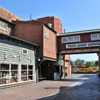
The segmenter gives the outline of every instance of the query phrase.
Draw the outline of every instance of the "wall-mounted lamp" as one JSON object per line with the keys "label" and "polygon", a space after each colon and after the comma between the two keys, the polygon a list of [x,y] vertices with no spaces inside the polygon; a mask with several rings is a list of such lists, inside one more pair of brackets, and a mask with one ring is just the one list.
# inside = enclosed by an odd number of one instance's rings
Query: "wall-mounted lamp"
{"label": "wall-mounted lamp", "polygon": [[32,58],[28,57],[28,61],[29,60]]}
{"label": "wall-mounted lamp", "polygon": [[13,58],[16,58],[18,56],[14,55]]}
{"label": "wall-mounted lamp", "polygon": [[19,54],[19,61],[21,61],[21,56]]}
{"label": "wall-mounted lamp", "polygon": [[6,51],[4,54],[4,59],[7,59],[8,56]]}

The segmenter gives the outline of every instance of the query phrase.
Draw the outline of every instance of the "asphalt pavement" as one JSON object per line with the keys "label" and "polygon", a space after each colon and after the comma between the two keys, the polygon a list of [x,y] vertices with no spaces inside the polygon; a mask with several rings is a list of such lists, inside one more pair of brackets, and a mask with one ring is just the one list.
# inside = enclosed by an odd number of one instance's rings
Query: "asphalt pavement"
{"label": "asphalt pavement", "polygon": [[46,80],[36,83],[29,84],[15,87],[7,88],[4,89],[0,89],[0,100],[100,100],[100,79],[96,76],[98,75],[92,74],[74,74],[70,77],[68,77],[65,79],[60,80],[56,81]]}
{"label": "asphalt pavement", "polygon": [[100,78],[97,77],[97,75],[89,74],[82,74],[80,75],[73,75],[73,77],[69,79],[66,79],[66,83],[67,81],[71,81],[74,83],[72,84],[67,86],[61,87],[60,88],[59,93],[55,95],[49,97],[38,99],[41,100],[100,100]]}

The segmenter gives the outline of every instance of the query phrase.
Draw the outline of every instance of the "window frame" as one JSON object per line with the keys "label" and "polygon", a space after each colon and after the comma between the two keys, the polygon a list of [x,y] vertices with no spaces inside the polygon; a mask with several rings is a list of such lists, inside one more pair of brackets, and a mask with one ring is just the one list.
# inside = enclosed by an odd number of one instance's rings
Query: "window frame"
{"label": "window frame", "polygon": [[60,21],[58,21],[58,27],[60,27]]}
{"label": "window frame", "polygon": [[[76,42],[81,41],[80,40],[80,36],[79,35],[77,36],[73,36],[73,40]],[[76,41],[75,38],[75,37],[79,37],[79,40]]]}
{"label": "window frame", "polygon": [[54,28],[53,27],[52,23],[48,23],[48,25],[50,28]]}
{"label": "window frame", "polygon": [[[67,37],[62,37],[61,40],[62,43],[68,43],[76,42],[80,42],[80,35],[76,35],[78,36],[71,36]],[[68,38],[71,37],[72,37],[72,41],[68,41]],[[79,40],[75,41],[75,37],[79,37]],[[67,40],[64,42],[63,38],[64,39],[65,38]]]}
{"label": "window frame", "polygon": [[[45,38],[48,39],[49,39],[49,32],[47,31],[45,31]],[[47,35],[47,33],[48,33],[48,34]]]}
{"label": "window frame", "polygon": [[[22,48],[22,54],[24,55],[28,55],[28,51],[28,49],[24,48]],[[27,53],[24,53],[23,50],[26,50],[27,52]]]}
{"label": "window frame", "polygon": [[0,30],[7,31],[8,31],[8,24],[5,22],[1,20],[0,21],[0,22],[5,24],[6,26],[6,28],[5,28],[0,25]]}
{"label": "window frame", "polygon": [[[100,40],[99,34],[100,35],[99,33],[95,34],[91,34],[91,40]],[[93,39],[92,35],[93,37],[93,35],[97,35],[97,39]]]}

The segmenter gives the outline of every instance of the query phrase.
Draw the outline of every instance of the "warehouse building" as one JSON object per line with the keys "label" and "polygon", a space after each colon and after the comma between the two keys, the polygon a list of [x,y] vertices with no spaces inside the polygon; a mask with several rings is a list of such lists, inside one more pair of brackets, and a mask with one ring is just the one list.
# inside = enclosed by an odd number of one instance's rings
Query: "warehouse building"
{"label": "warehouse building", "polygon": [[37,52],[38,60],[39,75],[39,79],[53,79],[54,74],[55,70],[55,67],[54,67],[57,60],[57,56],[56,53],[57,55],[56,44],[56,32],[51,28],[49,26],[38,21],[33,20],[31,21],[16,21],[14,22],[15,26],[14,31],[14,36],[20,38],[24,40],[31,41],[29,42],[35,43],[39,45],[39,48]]}
{"label": "warehouse building", "polygon": [[39,18],[36,20],[46,24],[47,25],[51,28],[55,30],[57,33],[57,58],[58,64],[61,66],[58,66],[62,68],[59,68],[61,73],[62,78],[63,77],[70,76],[71,74],[71,62],[70,55],[61,55],[58,50],[59,49],[59,45],[58,36],[62,34],[63,34],[63,26],[59,18],[54,16],[46,16],[48,17]]}
{"label": "warehouse building", "polygon": [[[36,59],[32,59],[35,62],[37,60],[38,72],[38,74],[36,74],[36,78],[37,77],[40,79],[54,79],[54,73],[58,73],[62,74],[64,68],[68,74],[69,75],[70,75],[69,70],[71,70],[70,62],[70,58],[68,54],[66,57],[65,55],[59,55],[57,48],[58,48],[57,35],[62,33],[62,24],[59,18],[53,16],[51,17],[40,18],[36,20],[24,21],[20,18],[15,15],[14,15],[6,10],[0,7],[0,33],[7,35],[11,37],[15,37],[19,39],[19,38],[23,41],[28,41],[28,43],[34,44],[34,43],[39,45],[39,47],[37,51],[37,55],[35,55],[35,57]],[[66,60],[65,65],[64,63],[64,59],[63,59],[62,59],[62,63],[59,63],[62,57],[63,58],[65,56]],[[32,58],[30,57],[27,59],[31,59]],[[27,45],[26,45],[27,47],[29,46]],[[64,76],[63,74],[62,76]]]}
{"label": "warehouse building", "polygon": [[[17,38],[13,36],[14,34],[14,29],[15,25],[10,21],[17,18],[16,16],[7,11],[2,8],[0,8],[0,86],[1,86],[18,83],[35,82],[37,82],[38,73],[37,72],[38,70],[36,66],[36,54],[38,46],[37,44],[33,43]],[[4,16],[5,15],[7,16]]]}
{"label": "warehouse building", "polygon": [[37,79],[35,78],[37,77],[36,72],[37,68],[36,67],[36,52],[38,45],[37,45],[33,43],[28,42],[21,39],[15,38],[17,37],[10,36],[3,34],[0,33],[0,85],[16,83],[21,83],[31,81],[36,82]]}

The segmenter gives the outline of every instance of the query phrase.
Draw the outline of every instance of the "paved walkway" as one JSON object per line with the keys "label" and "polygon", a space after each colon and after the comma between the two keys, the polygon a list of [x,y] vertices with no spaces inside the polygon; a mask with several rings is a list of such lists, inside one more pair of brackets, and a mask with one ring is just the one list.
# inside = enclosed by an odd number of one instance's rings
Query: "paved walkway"
{"label": "paved walkway", "polygon": [[[94,96],[95,96],[99,93],[98,97],[100,94],[100,90],[98,90],[100,86],[100,85],[99,81],[100,82],[96,76],[97,75],[83,75],[77,74],[79,75],[72,75],[70,78],[64,79],[60,81],[44,81],[37,83],[36,83],[25,85],[14,87],[4,89],[0,89],[0,100],[92,100],[100,100],[100,99],[95,99],[92,99],[94,98],[95,98]],[[87,97],[91,95],[86,94],[89,92],[93,97],[93,98],[91,99],[79,99],[82,98],[86,96]],[[76,99],[71,99],[71,97],[74,97],[74,95]],[[93,86],[97,86],[98,87],[93,87]],[[93,95],[93,94],[95,94],[95,95]],[[78,86],[79,85],[81,86]],[[92,91],[94,92],[91,92]],[[78,96],[78,99],[77,98]]]}
{"label": "paved walkway", "polygon": [[95,75],[78,75],[80,76],[74,79],[69,80],[72,81],[74,81],[74,84],[76,80],[76,84],[72,85],[71,84],[69,88],[69,86],[61,87],[59,93],[53,96],[45,98],[39,99],[42,100],[100,100],[100,79]]}
{"label": "paved walkway", "polygon": [[0,100],[34,100],[45,97],[53,95],[59,92],[60,85],[61,86],[65,86],[70,84],[73,82],[67,81],[69,82],[63,81],[41,81],[41,82],[29,84],[15,87],[8,88],[4,89],[0,89]]}

